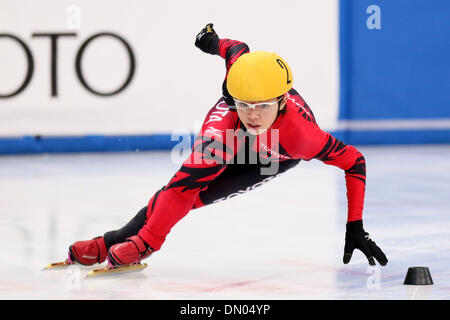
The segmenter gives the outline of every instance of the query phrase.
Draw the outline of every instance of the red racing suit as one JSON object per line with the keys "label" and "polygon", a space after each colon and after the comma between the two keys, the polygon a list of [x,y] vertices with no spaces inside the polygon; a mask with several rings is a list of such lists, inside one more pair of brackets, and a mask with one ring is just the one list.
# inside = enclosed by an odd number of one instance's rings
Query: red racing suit
{"label": "red racing suit", "polygon": [[[173,226],[191,210],[215,202],[221,201],[251,189],[268,181],[304,160],[318,159],[329,165],[338,167],[345,171],[348,206],[348,221],[361,220],[365,193],[365,159],[357,149],[338,140],[318,126],[312,111],[295,89],[291,89],[287,94],[287,103],[284,111],[280,112],[271,127],[264,133],[257,136],[249,136],[233,107],[233,103],[226,89],[226,76],[223,86],[224,95],[207,114],[189,157],[185,161],[166,186],[157,191],[147,205],[145,223],[137,234],[155,250],[159,250]],[[250,50],[245,43],[228,39],[220,39],[216,44],[215,53],[225,59],[227,72],[236,59]],[[262,169],[266,169],[268,173],[262,173]]]}

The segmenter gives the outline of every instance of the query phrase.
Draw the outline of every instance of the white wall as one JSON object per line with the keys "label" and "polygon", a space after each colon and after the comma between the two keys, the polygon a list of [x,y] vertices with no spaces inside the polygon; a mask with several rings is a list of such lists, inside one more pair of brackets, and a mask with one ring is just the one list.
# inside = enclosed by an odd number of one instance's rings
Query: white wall
{"label": "white wall", "polygon": [[[0,99],[0,136],[20,136],[28,134],[57,135],[100,134],[137,134],[168,133],[180,127],[194,132],[195,124],[203,120],[206,113],[221,95],[221,86],[225,73],[224,61],[220,57],[205,54],[194,46],[195,35],[210,21],[221,38],[230,38],[246,42],[252,50],[264,50],[276,52],[289,63],[294,75],[294,86],[311,106],[322,128],[332,131],[337,125],[338,92],[338,1],[282,0],[277,2],[264,0],[244,1],[231,0],[225,1],[93,1],[79,0],[23,1],[3,0],[0,12],[0,33],[11,33],[25,41],[33,54],[35,66],[33,78],[25,91],[11,99]],[[106,31],[120,34],[130,43],[136,56],[136,71],[133,81],[121,94],[111,97],[98,97],[89,92],[80,84],[75,72],[75,56],[81,44],[93,34]],[[83,61],[83,71],[89,83],[98,90],[112,90],[122,82],[128,70],[128,59],[125,49],[114,39],[101,38],[87,47]],[[16,89],[23,79],[26,67],[25,55],[16,42],[0,37],[0,95]],[[46,38],[33,38],[32,34],[38,32],[76,32],[77,37],[61,38],[58,42],[58,98],[50,96],[50,41]],[[74,16],[67,10],[74,4],[80,9],[80,29],[69,28]]]}

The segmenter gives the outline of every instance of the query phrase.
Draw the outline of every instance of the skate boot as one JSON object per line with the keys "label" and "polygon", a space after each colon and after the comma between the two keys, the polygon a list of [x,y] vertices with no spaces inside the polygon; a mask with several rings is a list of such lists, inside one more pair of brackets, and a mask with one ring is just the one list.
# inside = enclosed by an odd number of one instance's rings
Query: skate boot
{"label": "skate boot", "polygon": [[103,237],[97,237],[90,240],[76,242],[69,247],[69,256],[68,260],[71,262],[77,262],[83,265],[92,265],[96,263],[103,263],[106,259],[108,252]]}

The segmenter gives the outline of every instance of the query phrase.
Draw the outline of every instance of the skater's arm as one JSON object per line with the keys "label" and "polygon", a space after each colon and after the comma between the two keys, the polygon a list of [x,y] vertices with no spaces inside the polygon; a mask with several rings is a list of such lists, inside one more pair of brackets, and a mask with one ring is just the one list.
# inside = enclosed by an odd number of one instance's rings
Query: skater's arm
{"label": "skater's arm", "polygon": [[318,125],[311,121],[303,121],[299,131],[298,140],[298,148],[302,158],[307,160],[312,159],[317,159],[329,165],[332,165],[344,170],[347,190],[348,210],[348,222],[362,219],[365,191],[366,173],[365,158],[354,146],[348,145],[340,141],[328,133],[320,129]]}
{"label": "skater's arm", "polygon": [[227,72],[233,63],[242,55],[249,52],[250,50],[247,44],[243,42],[226,38],[220,39],[213,28],[212,29],[212,24],[208,24],[205,28],[203,28],[196,38],[195,45],[204,52],[215,55],[219,55],[225,59],[226,64]]}
{"label": "skater's arm", "polygon": [[363,227],[363,221],[362,217],[364,202],[365,192],[366,170],[365,159],[361,152],[357,150],[354,146],[347,145],[319,128],[310,109],[306,104],[296,103],[298,109],[293,109],[294,113],[298,115],[289,117],[286,128],[291,128],[290,136],[296,139],[288,139],[285,143],[293,156],[307,160],[318,159],[329,165],[333,165],[344,170],[346,182],[348,209],[343,260],[344,264],[349,263],[354,249],[361,250],[367,258],[370,265],[375,265],[375,259],[383,266],[387,264],[388,260],[386,256],[383,252],[370,237]]}
{"label": "skater's arm", "polygon": [[242,55],[251,51],[246,43],[235,40],[225,38],[221,39],[217,42],[217,51],[220,56],[225,59],[226,64],[227,72],[233,63]]}
{"label": "skater's arm", "polygon": [[354,146],[347,145],[334,137],[330,134],[327,134],[325,143],[319,153],[314,156],[314,158],[318,159],[329,165],[332,165],[340,168],[345,171],[346,186],[347,190],[348,210],[348,222],[359,220],[362,220],[365,193],[366,177],[366,164],[365,159],[361,152],[357,150]]}
{"label": "skater's arm", "polygon": [[204,52],[215,55],[219,55],[225,59],[226,69],[226,73],[225,78],[222,84],[222,88],[223,96],[229,106],[234,106],[234,101],[229,93],[227,89],[227,80],[228,72],[233,63],[242,55],[249,52],[250,50],[247,44],[243,42],[226,38],[220,39],[212,27],[212,24],[208,24],[205,28],[203,28],[196,38],[195,45]]}

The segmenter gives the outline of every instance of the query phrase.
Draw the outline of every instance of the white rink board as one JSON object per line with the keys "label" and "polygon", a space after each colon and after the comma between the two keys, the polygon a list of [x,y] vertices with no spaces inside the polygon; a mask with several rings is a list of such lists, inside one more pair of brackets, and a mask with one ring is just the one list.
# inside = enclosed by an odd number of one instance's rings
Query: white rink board
{"label": "white rink board", "polygon": [[[92,267],[71,266],[68,270],[40,271],[46,264],[65,258],[68,247],[73,241],[88,239],[123,225],[145,205],[154,192],[167,183],[179,165],[171,163],[169,153],[86,154],[70,155],[9,156],[0,158],[0,205],[1,209],[0,240],[0,299],[232,299],[450,299],[450,218],[448,214],[450,185],[450,147],[446,146],[409,147],[361,147],[360,151],[365,155],[368,168],[364,222],[365,228],[387,255],[389,262],[385,267],[370,268],[362,253],[356,250],[349,265],[342,264],[346,215],[345,182],[342,171],[315,161],[303,163],[257,189],[223,202],[192,211],[173,228],[161,250],[145,260],[149,265],[143,272],[90,279],[83,278]],[[402,283],[410,266],[429,266],[434,282],[433,286],[406,286]]]}
{"label": "white rink board", "polygon": [[[0,137],[30,135],[139,134],[170,133],[175,129],[186,129],[192,133],[221,95],[221,87],[225,74],[225,65],[222,58],[203,53],[194,46],[195,35],[211,21],[220,37],[244,41],[254,50],[277,51],[290,65],[294,74],[294,86],[311,106],[320,126],[326,130],[336,129],[338,105],[338,1],[283,0],[276,3],[268,0],[240,1],[130,1],[76,1],[77,12],[73,7],[74,2],[65,0],[39,1],[2,1],[0,13],[0,33],[12,34],[26,43],[34,58],[34,73],[28,86],[20,94],[8,99],[0,99]],[[126,39],[135,54],[136,71],[130,85],[118,95],[107,97],[96,96],[83,87],[75,72],[75,61],[81,45],[90,37],[100,32],[112,32]],[[99,91],[112,91],[124,81],[128,71],[128,53],[118,41],[110,38],[99,38],[88,45],[82,59],[82,72],[90,86]],[[10,93],[19,87],[25,76],[27,65],[24,52],[12,39],[0,38],[0,94]],[[74,37],[62,37],[58,40],[57,81],[57,97],[51,97],[50,40],[44,37],[33,37],[34,33],[76,33]]]}

